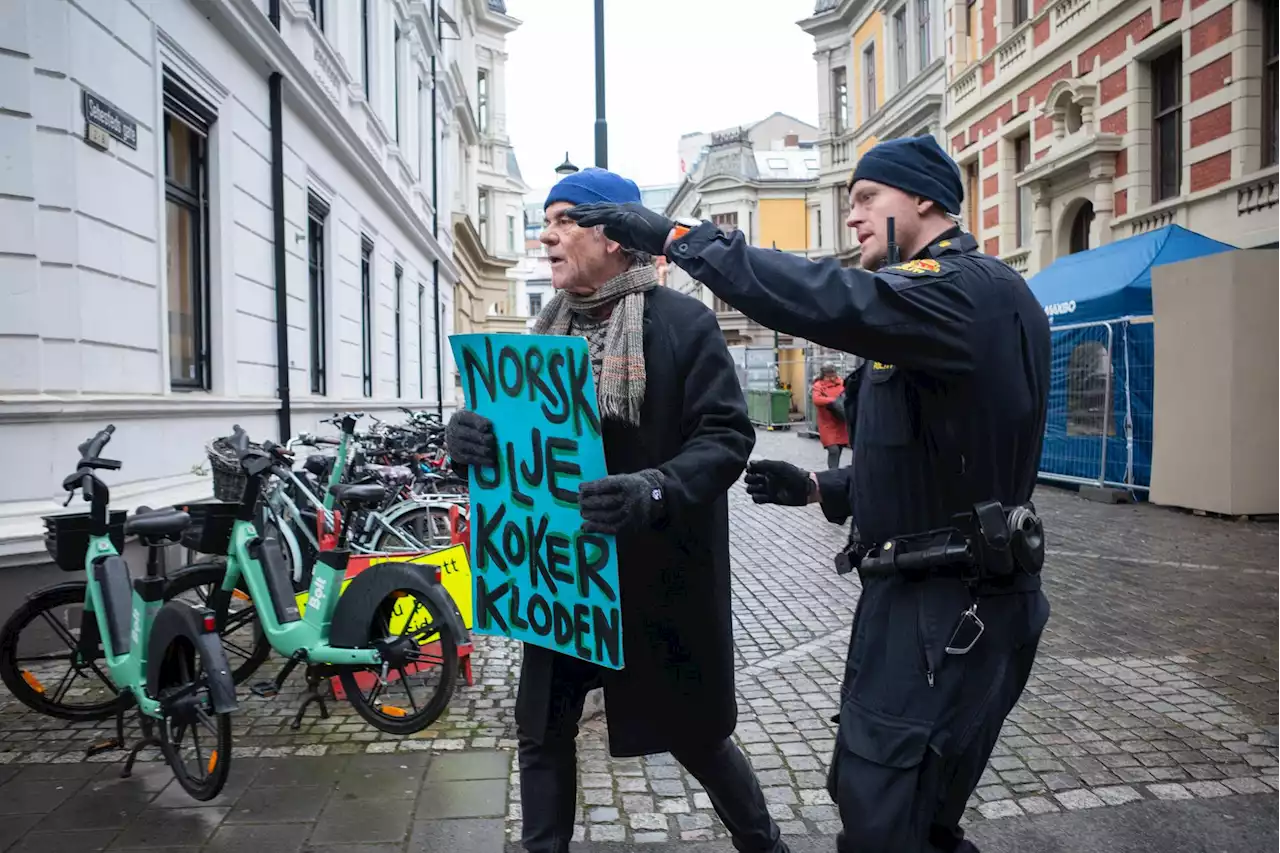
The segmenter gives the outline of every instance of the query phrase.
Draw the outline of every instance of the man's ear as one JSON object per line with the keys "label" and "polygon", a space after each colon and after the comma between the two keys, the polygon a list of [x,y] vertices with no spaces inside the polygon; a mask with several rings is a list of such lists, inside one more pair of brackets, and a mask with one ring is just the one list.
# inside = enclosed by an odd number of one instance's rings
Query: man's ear
{"label": "man's ear", "polygon": [[937,204],[931,200],[916,196],[917,213],[922,217],[926,216],[931,210],[938,210]]}

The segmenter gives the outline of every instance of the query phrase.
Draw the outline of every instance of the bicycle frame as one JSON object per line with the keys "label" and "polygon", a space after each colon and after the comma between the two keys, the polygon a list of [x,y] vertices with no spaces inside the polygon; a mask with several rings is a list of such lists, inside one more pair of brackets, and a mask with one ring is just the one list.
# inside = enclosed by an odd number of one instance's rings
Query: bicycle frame
{"label": "bicycle frame", "polygon": [[[260,606],[256,608],[263,629],[274,649],[288,658],[303,652],[307,661],[315,663],[362,666],[377,665],[382,662],[381,656],[375,649],[353,649],[332,647],[328,642],[331,624],[339,600],[343,579],[342,572],[318,560],[312,568],[312,579],[305,611],[298,621],[281,624],[272,606]],[[222,590],[225,595],[231,595],[243,575],[253,601],[268,602],[272,601],[261,563],[250,554],[249,545],[259,536],[251,521],[238,518],[232,529]]]}
{"label": "bicycle frame", "polygon": [[96,485],[92,502],[90,539],[85,558],[87,594],[84,604],[85,617],[95,619],[109,673],[114,683],[132,694],[140,710],[149,717],[160,718],[162,714],[160,703],[149,696],[146,689],[147,673],[147,649],[156,615],[165,601],[145,602],[135,589],[131,589],[130,651],[120,655],[112,646],[111,632],[106,617],[106,610],[101,589],[94,575],[93,565],[99,558],[120,556],[106,531],[107,508],[105,501],[99,501],[98,494],[107,490],[99,481]]}

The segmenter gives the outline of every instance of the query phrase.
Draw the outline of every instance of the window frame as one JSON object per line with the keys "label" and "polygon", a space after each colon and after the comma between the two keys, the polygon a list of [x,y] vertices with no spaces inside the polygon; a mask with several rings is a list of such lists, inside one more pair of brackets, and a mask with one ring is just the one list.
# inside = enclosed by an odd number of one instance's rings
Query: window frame
{"label": "window frame", "polygon": [[873,38],[862,48],[861,53],[863,69],[864,92],[862,121],[868,121],[879,108],[876,95],[877,91],[876,80],[876,45]]}
{"label": "window frame", "polygon": [[327,288],[325,255],[327,244],[327,220],[330,210],[329,206],[314,193],[308,192],[308,268],[310,359],[310,385],[312,395],[327,396],[327,327],[326,306]]}
{"label": "window frame", "polygon": [[489,133],[489,79],[488,68],[477,68],[477,100],[476,107],[478,132],[482,135]]}
{"label": "window frame", "polygon": [[917,49],[919,70],[923,70],[933,60],[932,41],[932,20],[930,0],[915,0],[916,4]]}
{"label": "window frame", "polygon": [[904,3],[893,14],[891,20],[893,26],[894,52],[894,68],[896,80],[896,90],[902,90],[911,79],[910,73],[909,38],[908,34],[910,30],[908,5]]}
{"label": "window frame", "polygon": [[[1034,224],[1029,218],[1032,214],[1033,201],[1030,197],[1031,191],[1029,186],[1017,186],[1015,181],[1015,246],[1020,249],[1029,248],[1034,232]],[[1014,176],[1021,174],[1031,165],[1032,159],[1030,131],[1013,140],[1014,150]]]}
{"label": "window frame", "polygon": [[530,316],[535,317],[541,312],[543,305],[543,294],[540,292],[528,294]]}
{"label": "window frame", "polygon": [[[1182,191],[1182,129],[1183,67],[1180,43],[1177,47],[1154,58],[1149,63],[1151,85],[1152,203],[1158,203],[1179,196]],[[1176,84],[1174,104],[1161,104],[1161,80],[1164,73],[1171,74]],[[1170,168],[1164,161],[1161,149],[1167,127],[1172,127],[1174,160],[1169,172],[1164,171]],[[1166,188],[1162,179],[1172,175],[1172,188]]]}
{"label": "window frame", "polygon": [[373,241],[366,235],[361,236],[361,281],[360,285],[361,313],[362,390],[363,398],[373,398],[373,322],[372,309],[373,279]]}
{"label": "window frame", "polygon": [[418,321],[418,350],[419,372],[419,399],[425,399],[425,319],[424,315],[425,305],[425,284],[420,280],[417,285],[418,305],[417,317]]}
{"label": "window frame", "polygon": [[[190,378],[177,377],[173,369],[173,353],[171,342],[167,366],[170,389],[176,391],[208,391],[212,389],[211,316],[211,288],[209,172],[209,136],[217,115],[180,79],[165,67],[162,82],[162,125],[164,153],[164,186],[166,207],[172,203],[188,211],[194,219],[191,230],[192,285],[193,327],[196,377]],[[196,171],[193,190],[175,182],[169,175],[169,128],[172,121],[178,121],[190,130],[192,149],[187,152],[190,164]],[[168,336],[172,340],[172,305],[169,305]],[[166,264],[166,295],[175,284],[168,281],[168,268]],[[166,250],[171,235],[166,232]]]}
{"label": "window frame", "polygon": [[833,135],[839,136],[850,129],[850,103],[848,83],[848,66],[839,66],[831,70],[833,86],[832,103],[834,118]]}
{"label": "window frame", "polygon": [[398,146],[401,142],[401,51],[402,33],[398,21],[393,23],[393,49],[392,53],[393,75],[393,88],[394,138]]}
{"label": "window frame", "polygon": [[371,42],[370,0],[360,0],[361,26],[362,65],[363,89],[366,101],[372,103]]}
{"label": "window frame", "polygon": [[1030,0],[1011,0],[1012,6],[1012,19],[1013,27],[1018,27],[1030,20],[1031,14],[1031,5]]}
{"label": "window frame", "polygon": [[325,6],[326,0],[309,0],[309,4],[312,17],[318,29],[323,33],[326,31],[325,10]]}

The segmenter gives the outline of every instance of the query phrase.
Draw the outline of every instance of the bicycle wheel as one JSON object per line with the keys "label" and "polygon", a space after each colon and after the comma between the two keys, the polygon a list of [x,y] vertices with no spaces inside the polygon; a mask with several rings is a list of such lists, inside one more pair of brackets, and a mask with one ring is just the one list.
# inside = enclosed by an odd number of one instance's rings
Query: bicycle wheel
{"label": "bicycle wheel", "polygon": [[[389,666],[388,678],[382,679],[381,667],[353,667],[339,671],[339,678],[348,700],[360,716],[376,728],[392,734],[408,734],[422,730],[438,719],[448,706],[454,691],[458,672],[457,639],[445,614],[440,592],[413,583],[389,590],[382,584],[371,584],[357,591],[357,597],[346,603],[348,607],[360,607],[347,618],[364,619],[364,643],[342,643],[354,647],[378,647]],[[342,599],[352,594],[349,587]],[[335,615],[335,631],[340,616]]]}
{"label": "bicycle wheel", "polygon": [[164,652],[156,685],[157,699],[161,703],[162,717],[156,722],[162,755],[181,787],[197,800],[206,801],[216,797],[227,781],[232,755],[231,714],[213,712],[208,689],[207,663],[189,637],[177,636]]}
{"label": "bicycle wheel", "polygon": [[250,677],[269,657],[271,648],[252,601],[249,597],[242,578],[230,598],[220,595],[213,597],[217,606],[210,605],[210,595],[220,590],[225,574],[225,566],[220,563],[196,563],[182,568],[169,578],[165,591],[166,600],[178,600],[204,607],[210,607],[214,610],[221,641],[231,667],[234,683],[240,684]]}
{"label": "bicycle wheel", "polygon": [[393,551],[416,550],[415,540],[426,546],[428,550],[436,550],[448,547],[452,543],[448,509],[440,506],[424,506],[408,511],[389,525],[401,535],[387,531],[380,527],[376,529],[369,546],[371,551]]}
{"label": "bicycle wheel", "polygon": [[[0,630],[0,679],[15,698],[37,712],[69,721],[96,721],[112,717],[131,703],[132,695],[120,692],[106,671],[104,652],[95,619],[83,611],[87,588],[85,582],[63,584],[35,593],[16,609]],[[91,632],[82,637],[81,631]]]}

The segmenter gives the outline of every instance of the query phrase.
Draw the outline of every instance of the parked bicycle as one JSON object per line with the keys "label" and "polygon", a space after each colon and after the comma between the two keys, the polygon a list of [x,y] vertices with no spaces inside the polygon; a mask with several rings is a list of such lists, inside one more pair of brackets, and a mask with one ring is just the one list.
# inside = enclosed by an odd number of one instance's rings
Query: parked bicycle
{"label": "parked bicycle", "polygon": [[[99,456],[116,429],[110,425],[79,446],[80,462],[62,483],[70,501],[78,489],[91,505],[89,513],[46,517],[46,548],[64,571],[85,571],[86,580],[59,584],[31,594],[0,628],[0,678],[15,698],[40,713],[71,721],[94,721],[117,717],[117,737],[89,748],[90,755],[125,747],[124,714],[136,706],[143,737],[129,751],[121,776],[128,777],[139,751],[157,745],[181,787],[198,800],[210,800],[224,788],[232,757],[231,713],[236,710],[235,687],[216,631],[214,612],[165,599],[164,548],[188,527],[190,516],[177,510],[139,508],[131,518],[109,510],[109,489],[94,472],[119,469],[122,463]],[[135,579],[119,551],[127,535],[136,535],[149,550],[145,577]],[[202,749],[201,731],[208,737]]]}
{"label": "parked bicycle", "polygon": [[338,509],[319,515],[324,542],[311,569],[305,612],[298,606],[288,560],[276,530],[260,533],[253,523],[260,495],[268,476],[289,479],[291,456],[269,440],[257,449],[238,425],[231,440],[246,479],[239,502],[191,505],[200,522],[199,553],[225,555],[225,560],[191,565],[176,575],[171,585],[174,596],[192,591],[207,597],[224,639],[250,643],[250,654],[235,673],[243,681],[265,658],[253,644],[260,637],[288,660],[274,682],[255,685],[255,694],[274,696],[298,664],[305,664],[308,691],[291,725],[296,729],[310,704],[318,703],[322,717],[329,716],[319,683],[337,675],[348,701],[361,717],[381,730],[400,735],[418,731],[433,723],[448,706],[458,676],[457,644],[467,633],[452,601],[439,582],[402,563],[378,563],[360,573],[342,590],[350,555],[347,513],[382,501],[384,490],[379,484],[334,484],[327,493]]}

